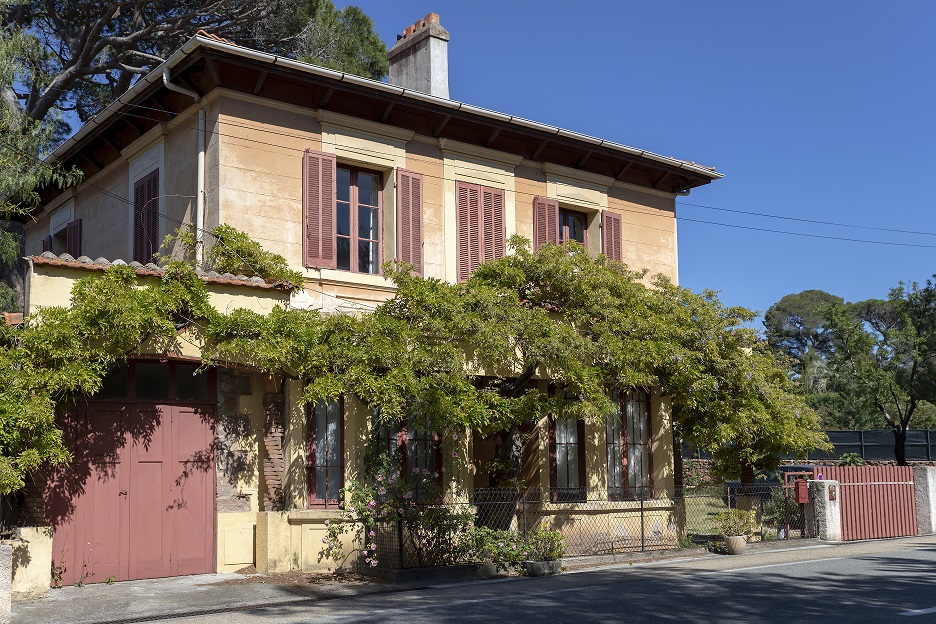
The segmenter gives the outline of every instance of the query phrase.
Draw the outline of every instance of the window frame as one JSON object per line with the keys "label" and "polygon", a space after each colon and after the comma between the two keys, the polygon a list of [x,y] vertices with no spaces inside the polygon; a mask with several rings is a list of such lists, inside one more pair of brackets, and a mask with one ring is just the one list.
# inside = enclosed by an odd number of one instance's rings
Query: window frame
{"label": "window frame", "polygon": [[[587,482],[585,450],[585,422],[581,419],[565,422],[575,422],[576,430],[576,438],[575,446],[577,455],[576,460],[578,468],[578,477],[579,483],[577,487],[566,486],[562,488],[559,484],[559,475],[558,458],[559,444],[557,440],[556,419],[549,419],[549,442],[550,492],[550,501],[555,502],[582,502],[586,500],[586,486]],[[565,446],[570,443],[561,443]]]}
{"label": "window frame", "polygon": [[[335,509],[343,507],[343,501],[340,494],[345,485],[345,402],[343,396],[336,401],[339,413],[338,421],[339,443],[338,455],[340,463],[338,467],[338,487],[339,495],[338,499],[318,498],[316,475],[317,442],[316,435],[315,410],[320,402],[306,404],[306,508]],[[329,478],[329,471],[326,463],[326,497]]]}
{"label": "window frame", "polygon": [[[433,457],[433,473],[436,484],[441,487],[443,482],[442,476],[443,472],[442,436],[438,432],[418,429],[413,426],[413,419],[408,419],[405,427],[401,428],[399,422],[387,423],[380,423],[378,433],[381,443],[387,444],[388,457],[392,457],[391,452],[394,448],[397,459],[397,466],[400,475],[411,475],[414,468],[410,466],[409,455],[410,430],[425,434],[427,442],[430,435],[435,446]],[[396,427],[396,446],[392,446],[392,427]]]}
{"label": "window frame", "polygon": [[[335,194],[332,204],[334,222],[335,265],[336,270],[367,275],[382,275],[383,240],[384,220],[383,194],[384,188],[384,175],[382,171],[336,162],[335,169]],[[359,201],[358,178],[361,173],[375,176],[377,180],[377,239],[359,239],[359,210],[362,205]],[[338,170],[349,170],[350,176],[349,208],[349,236],[339,235],[338,216],[338,187]],[[359,265],[358,245],[361,240],[375,243],[377,253],[376,272],[361,271]],[[339,260],[339,250],[338,243],[339,239],[349,239],[349,268],[342,268],[338,266]],[[363,206],[371,209],[376,207],[364,203]]]}
{"label": "window frame", "polygon": [[[200,367],[202,363],[200,359],[179,358],[170,360],[143,357],[126,360],[125,364],[127,369],[126,388],[125,393],[118,395],[92,395],[85,398],[88,402],[117,403],[144,403],[194,405],[217,405],[217,368],[212,366],[203,371],[206,376],[206,397],[202,399],[178,399],[178,365],[184,365]],[[138,364],[160,364],[169,368],[169,391],[167,397],[137,397],[136,390],[136,368]]]}
{"label": "window frame", "polygon": [[[652,402],[651,393],[646,390],[633,390],[626,392],[617,391],[618,414],[616,420],[619,426],[619,438],[613,442],[607,434],[608,428],[606,426],[606,455],[609,466],[612,459],[616,459],[620,477],[620,485],[612,484],[610,470],[608,474],[608,499],[613,500],[633,500],[651,498],[653,494],[652,427]],[[646,415],[646,443],[633,442],[627,426],[628,419],[627,412],[630,404],[643,403]],[[647,473],[640,478],[645,484],[631,484],[628,454],[630,447],[643,448],[647,459]],[[617,458],[613,458],[611,454],[616,447]],[[642,497],[641,494],[650,494]]]}
{"label": "window frame", "polygon": [[588,249],[588,219],[589,215],[584,211],[569,208],[565,208],[560,205],[558,213],[558,222],[557,231],[560,245],[568,240],[568,226],[565,220],[572,215],[582,217],[583,225],[583,241],[573,241]]}
{"label": "window frame", "polygon": [[133,186],[133,202],[132,206],[133,224],[132,254],[133,260],[145,265],[154,261],[154,256],[158,253],[161,242],[159,238],[160,214],[160,169],[156,168],[135,179]]}

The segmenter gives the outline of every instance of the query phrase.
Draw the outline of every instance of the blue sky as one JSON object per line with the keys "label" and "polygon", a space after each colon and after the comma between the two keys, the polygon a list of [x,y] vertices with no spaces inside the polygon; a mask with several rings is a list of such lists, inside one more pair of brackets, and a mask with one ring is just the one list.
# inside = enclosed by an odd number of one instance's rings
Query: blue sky
{"label": "blue sky", "polygon": [[[936,233],[933,195],[929,192],[936,148],[935,3],[919,1],[894,3],[721,0],[714,2],[664,0],[603,2],[402,0],[360,0],[354,3],[374,19],[377,31],[390,46],[404,27],[434,10],[450,33],[449,62],[451,98],[718,168],[726,177],[679,200],[726,209],[881,228]],[[691,289],[720,289],[723,302],[763,311],[786,294],[817,287],[853,301],[881,297],[901,280],[923,281],[936,271],[936,235],[914,235],[771,219],[682,205],[678,209],[680,282]],[[827,236],[927,245],[931,248],[855,243],[761,232],[689,222],[682,218]]]}

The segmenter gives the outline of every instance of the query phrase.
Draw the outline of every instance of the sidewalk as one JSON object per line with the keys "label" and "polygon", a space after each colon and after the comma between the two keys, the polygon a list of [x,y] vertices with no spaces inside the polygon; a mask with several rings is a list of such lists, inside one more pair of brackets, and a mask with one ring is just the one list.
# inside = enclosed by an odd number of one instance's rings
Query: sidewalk
{"label": "sidewalk", "polygon": [[[375,580],[348,582],[325,581],[312,585],[276,585],[267,583],[227,584],[222,582],[245,578],[238,574],[213,574],[117,583],[111,585],[97,584],[51,590],[48,598],[14,603],[12,623],[49,624],[55,623],[104,624],[163,621],[182,616],[243,610],[249,608],[307,602],[315,602],[382,593],[412,591],[442,583],[428,580],[392,584]],[[571,572],[629,563],[664,562],[676,559],[727,558],[698,548],[601,556],[565,558],[563,567]],[[735,560],[780,551],[821,549],[826,557],[831,549],[846,547],[857,542],[832,544],[815,539],[796,539],[782,542],[763,542],[749,544],[746,554],[730,559]]]}

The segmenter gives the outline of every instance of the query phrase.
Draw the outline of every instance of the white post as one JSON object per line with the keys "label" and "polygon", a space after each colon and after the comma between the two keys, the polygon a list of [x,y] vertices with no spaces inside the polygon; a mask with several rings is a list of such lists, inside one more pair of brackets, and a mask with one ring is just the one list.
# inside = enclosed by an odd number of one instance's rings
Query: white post
{"label": "white post", "polygon": [[918,535],[929,535],[936,534],[936,467],[930,466],[919,466],[913,468],[915,501]]}
{"label": "white post", "polygon": [[12,565],[12,559],[13,549],[11,545],[7,544],[0,544],[0,624],[8,624],[11,620]]}
{"label": "white post", "polygon": [[811,480],[809,484],[809,496],[810,500],[806,507],[807,535],[811,537],[818,537],[825,541],[842,541],[841,518],[841,491],[839,482],[832,480]]}

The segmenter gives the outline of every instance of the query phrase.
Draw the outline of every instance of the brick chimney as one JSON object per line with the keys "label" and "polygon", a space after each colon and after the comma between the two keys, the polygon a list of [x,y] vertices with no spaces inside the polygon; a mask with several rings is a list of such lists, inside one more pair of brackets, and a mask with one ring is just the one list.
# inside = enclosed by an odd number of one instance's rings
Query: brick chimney
{"label": "brick chimney", "polygon": [[429,13],[426,17],[407,27],[398,38],[396,43],[388,53],[390,84],[444,98],[449,99],[447,46],[451,35],[440,25],[440,16],[436,13]]}

